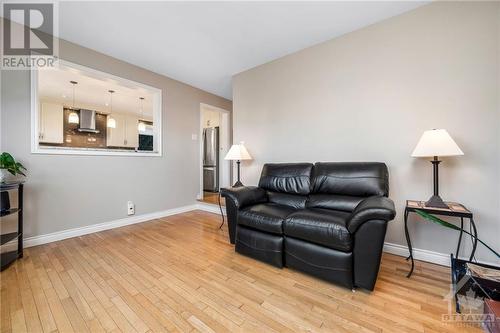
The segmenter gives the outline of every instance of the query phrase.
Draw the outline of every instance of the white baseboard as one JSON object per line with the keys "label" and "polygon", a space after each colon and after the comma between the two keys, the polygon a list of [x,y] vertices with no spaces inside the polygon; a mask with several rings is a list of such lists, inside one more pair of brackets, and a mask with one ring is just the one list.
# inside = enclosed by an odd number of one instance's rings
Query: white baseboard
{"label": "white baseboard", "polygon": [[[70,229],[43,235],[29,237],[24,239],[24,247],[30,247],[35,246],[84,235],[134,224],[191,211],[196,210],[200,210],[216,214],[220,214],[220,209],[218,205],[199,202],[194,204],[157,212],[128,217],[108,222],[101,223],[83,227]],[[428,250],[414,248],[413,253],[414,259],[428,262],[450,267],[450,255]],[[409,256],[407,246],[386,242],[382,251],[392,254],[405,257]],[[496,265],[493,262],[488,264]],[[226,215],[225,209],[223,212]]]}
{"label": "white baseboard", "polygon": [[24,247],[30,247],[45,244],[69,238],[76,237],[96,232],[120,227],[143,222],[186,212],[200,209],[197,204],[189,205],[158,212],[132,216],[108,222],[101,223],[88,226],[70,229],[56,232],[48,234],[30,237],[24,239]]}
{"label": "white baseboard", "polygon": [[[413,256],[415,260],[419,260],[441,265],[450,267],[450,255],[428,250],[420,249],[413,248]],[[409,253],[407,246],[391,243],[386,242],[384,245],[383,251],[392,254],[400,256],[407,257]]]}
{"label": "white baseboard", "polygon": [[[197,206],[197,209],[217,214],[220,214],[220,209],[218,205],[216,204],[211,204],[203,202],[199,202],[196,206]],[[223,214],[226,215],[226,212],[223,205]]]}
{"label": "white baseboard", "polygon": [[[413,259],[418,260],[450,267],[450,253],[442,253],[423,249],[413,248]],[[383,251],[392,254],[400,256],[407,257],[409,253],[407,246],[385,242],[384,246]],[[500,262],[492,262],[488,261],[480,260],[481,263],[493,266],[498,266]],[[469,257],[460,256],[458,259],[469,260]]]}

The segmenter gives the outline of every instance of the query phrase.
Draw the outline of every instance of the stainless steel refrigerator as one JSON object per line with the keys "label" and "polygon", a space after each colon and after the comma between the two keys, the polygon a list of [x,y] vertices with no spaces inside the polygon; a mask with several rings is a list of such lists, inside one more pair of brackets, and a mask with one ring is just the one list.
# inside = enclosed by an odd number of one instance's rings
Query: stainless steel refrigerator
{"label": "stainless steel refrigerator", "polygon": [[217,192],[219,191],[219,127],[214,127],[210,128],[205,128],[203,131],[203,187],[204,191]]}

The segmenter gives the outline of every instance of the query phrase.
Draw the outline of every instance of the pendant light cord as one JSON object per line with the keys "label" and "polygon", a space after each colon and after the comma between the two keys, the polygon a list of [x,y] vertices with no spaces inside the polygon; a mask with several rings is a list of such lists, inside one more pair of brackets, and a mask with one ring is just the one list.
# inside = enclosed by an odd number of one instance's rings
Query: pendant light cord
{"label": "pendant light cord", "polygon": [[111,111],[110,114],[112,114],[113,110],[113,96],[114,90],[108,90],[108,91],[110,94],[110,107]]}
{"label": "pendant light cord", "polygon": [[72,109],[75,110],[75,87],[78,82],[76,81],[70,81],[70,82],[72,85]]}

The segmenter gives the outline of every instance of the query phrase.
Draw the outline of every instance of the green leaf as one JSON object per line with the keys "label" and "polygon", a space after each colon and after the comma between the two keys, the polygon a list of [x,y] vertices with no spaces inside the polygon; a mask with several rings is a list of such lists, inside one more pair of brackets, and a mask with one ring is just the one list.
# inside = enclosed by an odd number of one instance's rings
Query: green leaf
{"label": "green leaf", "polygon": [[433,215],[427,213],[421,210],[416,210],[416,213],[422,217],[427,220],[446,227],[449,228],[456,230],[462,230],[457,226],[455,225],[447,222]]}
{"label": "green leaf", "polygon": [[433,215],[418,209],[414,211],[419,215],[425,219],[429,221],[446,227],[452,229],[460,231],[461,230],[475,239],[484,246],[488,249],[499,258],[500,258],[500,254],[476,236],[472,234],[466,230],[445,221]]}
{"label": "green leaf", "polygon": [[6,170],[11,174],[15,176],[15,175],[20,174],[24,176],[25,176],[24,172],[21,170],[26,170],[26,168],[20,163],[15,161],[15,160],[12,155],[6,152],[4,152],[0,154],[0,168]]}

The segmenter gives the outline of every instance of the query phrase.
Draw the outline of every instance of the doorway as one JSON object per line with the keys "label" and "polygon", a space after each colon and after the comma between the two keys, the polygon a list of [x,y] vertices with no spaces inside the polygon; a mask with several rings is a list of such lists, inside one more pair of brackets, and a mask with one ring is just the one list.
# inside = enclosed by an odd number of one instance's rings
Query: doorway
{"label": "doorway", "polygon": [[[200,187],[198,196],[198,200],[212,204],[218,204],[219,196],[219,192],[221,188],[230,186],[231,176],[231,162],[224,159],[230,148],[231,137],[230,126],[230,112],[226,110],[201,103],[200,108]],[[223,200],[220,201],[223,205]]]}

